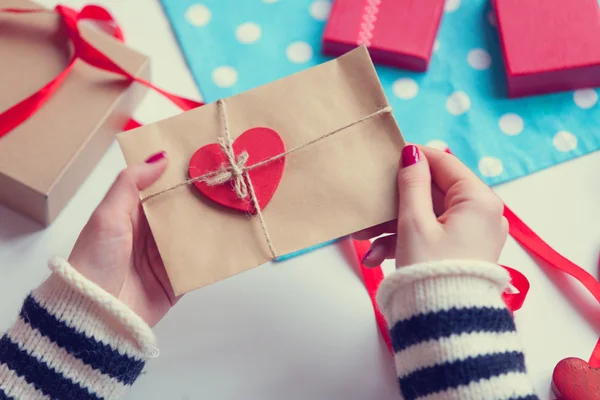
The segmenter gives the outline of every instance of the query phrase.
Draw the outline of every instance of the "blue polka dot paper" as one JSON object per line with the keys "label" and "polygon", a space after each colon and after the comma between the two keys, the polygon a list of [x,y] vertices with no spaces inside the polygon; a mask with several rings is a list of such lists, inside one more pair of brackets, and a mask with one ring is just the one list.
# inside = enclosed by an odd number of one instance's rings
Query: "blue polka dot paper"
{"label": "blue polka dot paper", "polygon": [[[440,147],[448,147],[489,184],[493,185],[512,180],[596,150],[600,147],[600,107],[596,88],[513,100],[506,97],[504,70],[494,15],[486,0],[447,0],[429,71],[425,73],[414,73],[386,67],[377,67],[377,71],[401,129],[408,141]],[[329,59],[320,54],[322,33],[330,10],[330,2],[326,0],[240,0],[235,2],[219,0],[161,0],[193,74],[206,101],[214,101],[264,84],[323,62]]]}

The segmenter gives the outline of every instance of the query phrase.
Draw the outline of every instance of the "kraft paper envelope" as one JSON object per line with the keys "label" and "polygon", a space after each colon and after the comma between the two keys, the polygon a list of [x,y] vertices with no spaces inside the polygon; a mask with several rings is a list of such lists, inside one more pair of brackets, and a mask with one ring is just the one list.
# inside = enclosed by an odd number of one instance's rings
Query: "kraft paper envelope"
{"label": "kraft paper envelope", "polygon": [[[364,120],[286,156],[282,178],[271,200],[262,212],[264,223],[277,254],[282,255],[324,242],[395,218],[397,207],[396,174],[400,151],[405,144],[391,112],[377,113],[389,106],[366,49],[361,47],[339,58],[310,69],[224,100],[230,135],[234,139],[254,126],[274,129],[284,141],[286,151],[372,115]],[[175,292],[179,295],[261,265],[273,258],[257,215],[252,215],[227,208],[207,199],[190,183],[143,201],[143,207]],[[167,152],[169,163],[166,173],[153,185],[142,193],[142,199],[188,181],[188,165],[192,156],[200,147],[216,142],[224,133],[223,109],[217,104],[209,104],[174,117],[119,135],[118,139],[128,164],[142,163],[148,156],[163,150]]]}

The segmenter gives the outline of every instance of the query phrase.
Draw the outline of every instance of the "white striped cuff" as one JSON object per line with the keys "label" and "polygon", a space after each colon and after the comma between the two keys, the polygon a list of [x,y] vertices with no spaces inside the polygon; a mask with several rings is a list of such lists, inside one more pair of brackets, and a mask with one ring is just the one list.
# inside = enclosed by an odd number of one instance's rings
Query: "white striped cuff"
{"label": "white striped cuff", "polygon": [[501,295],[505,288],[508,287],[510,278],[508,272],[496,264],[481,261],[465,260],[444,260],[401,267],[389,276],[382,282],[377,297],[377,302],[389,325],[399,320],[404,320],[418,314],[459,308],[478,307],[505,308]]}

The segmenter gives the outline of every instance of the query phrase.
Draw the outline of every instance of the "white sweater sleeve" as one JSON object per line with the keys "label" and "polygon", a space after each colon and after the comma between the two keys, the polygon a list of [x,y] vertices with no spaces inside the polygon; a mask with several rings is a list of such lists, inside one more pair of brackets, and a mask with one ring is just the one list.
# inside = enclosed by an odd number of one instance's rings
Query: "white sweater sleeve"
{"label": "white sweater sleeve", "polygon": [[513,318],[500,297],[509,282],[508,273],[498,265],[477,261],[452,260],[427,263],[400,268],[384,280],[378,294],[379,306],[388,323],[395,353],[395,360],[401,394],[405,400],[538,400],[526,372],[523,352],[515,328]]}
{"label": "white sweater sleeve", "polygon": [[0,400],[99,400],[120,398],[143,371],[147,358],[157,355],[155,338],[149,326],[138,316],[117,299],[81,275],[65,261],[56,259],[51,263],[52,275],[26,298],[16,322],[0,339]]}

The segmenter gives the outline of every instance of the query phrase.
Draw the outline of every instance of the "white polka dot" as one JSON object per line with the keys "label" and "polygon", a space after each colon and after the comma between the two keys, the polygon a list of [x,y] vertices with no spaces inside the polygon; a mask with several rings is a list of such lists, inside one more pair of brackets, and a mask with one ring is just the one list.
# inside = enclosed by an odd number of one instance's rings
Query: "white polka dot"
{"label": "white polka dot", "polygon": [[499,120],[499,126],[501,131],[505,134],[510,136],[514,136],[519,134],[523,131],[524,127],[524,122],[522,118],[518,115],[514,113],[507,113],[502,116]]}
{"label": "white polka dot", "polygon": [[436,52],[438,51],[440,47],[440,43],[439,40],[436,39],[434,43],[433,51]]}
{"label": "white polka dot", "polygon": [[221,66],[214,69],[212,73],[212,79],[215,84],[220,87],[230,87],[234,85],[237,81],[237,70],[230,66]]}
{"label": "white polka dot", "polygon": [[483,157],[479,162],[478,167],[481,174],[485,177],[496,177],[502,174],[503,170],[503,166],[502,162],[498,159],[494,157]]}
{"label": "white polka dot", "polygon": [[437,140],[432,140],[426,144],[426,146],[437,149],[442,150],[447,150],[449,147],[447,143],[441,140],[439,140],[435,139]]}
{"label": "white polka dot", "polygon": [[564,152],[568,152],[573,150],[577,148],[577,137],[571,133],[567,131],[560,131],[553,137],[553,144],[558,151]]}
{"label": "white polka dot", "polygon": [[291,62],[299,64],[304,63],[308,61],[312,58],[313,52],[312,48],[307,42],[298,41],[294,42],[287,47],[286,53],[287,57]]}
{"label": "white polka dot", "polygon": [[322,0],[317,0],[312,2],[309,9],[310,15],[315,19],[321,21],[325,21],[328,17],[330,13],[331,5],[330,1]]}
{"label": "white polka dot", "polygon": [[392,86],[393,93],[399,98],[405,100],[413,98],[417,95],[419,90],[419,86],[416,81],[410,78],[402,78],[395,81]]}
{"label": "white polka dot", "polygon": [[257,24],[252,22],[248,22],[240,25],[236,28],[235,34],[238,41],[245,44],[250,44],[255,42],[261,38],[262,32],[261,27]]}
{"label": "white polka dot", "polygon": [[202,4],[195,4],[188,7],[185,13],[185,19],[192,25],[198,27],[204,26],[210,21],[211,17],[211,12],[208,7]]}
{"label": "white polka dot", "polygon": [[484,70],[489,68],[491,64],[491,58],[489,54],[486,50],[478,48],[473,50],[469,51],[467,58],[469,65],[473,68],[477,70]]}
{"label": "white polka dot", "polygon": [[594,106],[598,101],[598,96],[597,92],[593,89],[584,89],[580,90],[576,90],[573,95],[574,101],[577,106],[583,109],[588,109]]}
{"label": "white polka dot", "polygon": [[459,7],[461,3],[461,0],[446,0],[445,3],[445,11],[450,13],[456,11]]}
{"label": "white polka dot", "polygon": [[495,26],[493,27],[497,26],[497,21],[495,13],[493,10],[490,10],[487,14],[487,19],[490,25]]}
{"label": "white polka dot", "polygon": [[449,96],[446,102],[446,107],[449,112],[453,115],[457,116],[462,114],[469,110],[471,104],[470,100],[468,96],[465,92],[460,91],[456,91]]}

